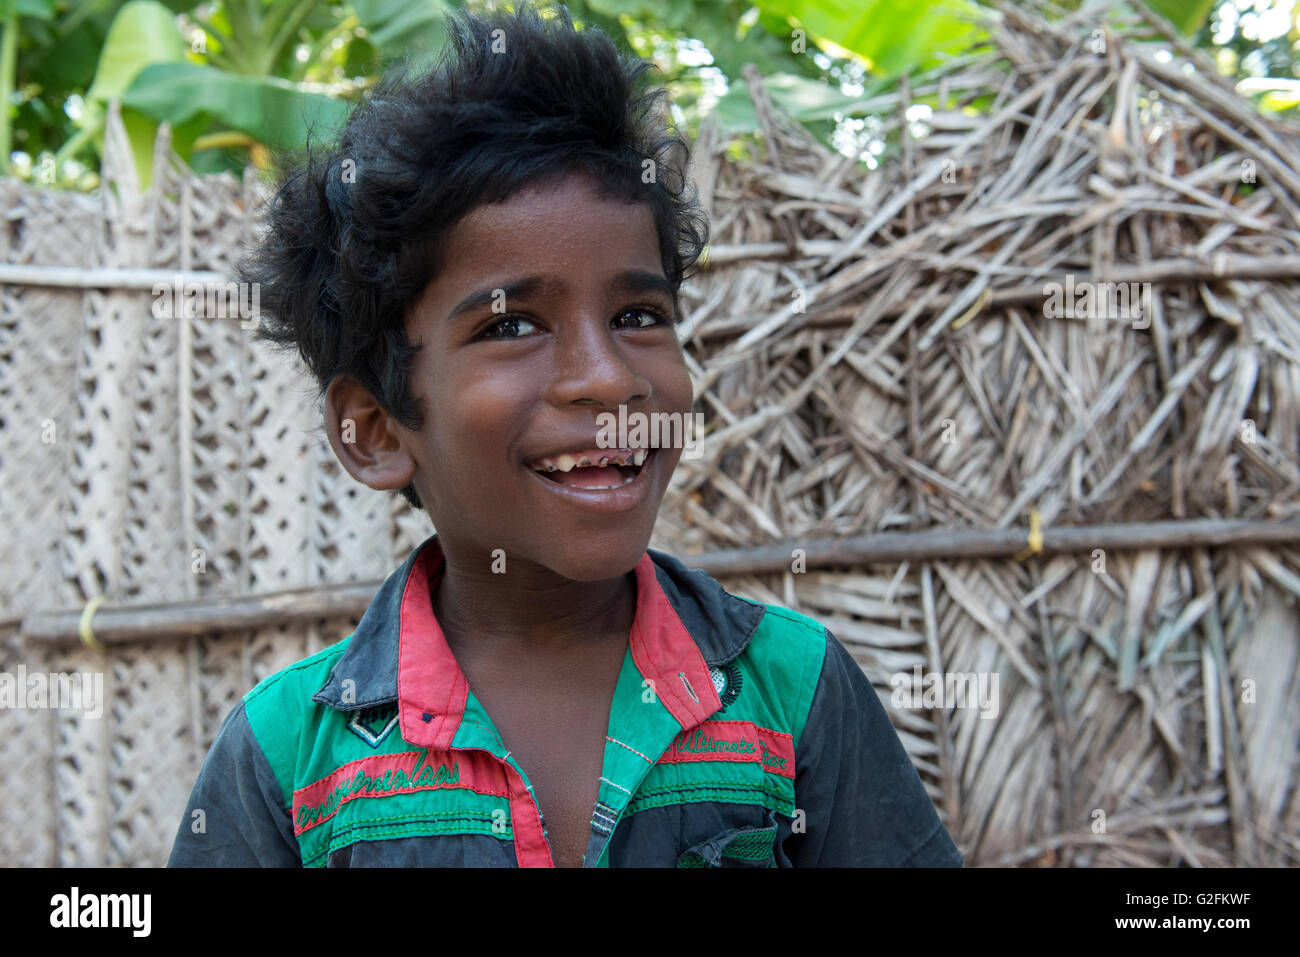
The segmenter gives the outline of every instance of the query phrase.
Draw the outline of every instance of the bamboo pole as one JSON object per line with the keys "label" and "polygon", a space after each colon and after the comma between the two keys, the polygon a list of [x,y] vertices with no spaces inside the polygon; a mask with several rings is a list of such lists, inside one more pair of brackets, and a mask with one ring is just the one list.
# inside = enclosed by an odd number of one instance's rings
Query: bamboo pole
{"label": "bamboo pole", "polygon": [[17,264],[0,264],[0,284],[120,290],[136,289],[151,290],[158,284],[171,284],[179,278],[181,282],[224,283],[234,281],[228,276],[215,271],[145,268],[116,268],[112,267],[90,268]]}
{"label": "bamboo pole", "polygon": [[[1020,527],[1001,529],[940,529],[916,532],[890,532],[836,540],[795,541],[753,548],[727,550],[686,557],[686,563],[714,575],[762,574],[790,570],[796,548],[802,550],[806,567],[849,566],[886,562],[1012,557],[1027,550],[1030,530]],[[1043,529],[1042,554],[1105,550],[1152,549],[1234,544],[1276,544],[1300,542],[1300,522],[1200,519],[1183,521],[1050,527]]]}
{"label": "bamboo pole", "polygon": [[[1073,272],[1077,286],[1110,284],[1149,283],[1154,285],[1233,280],[1289,280],[1300,276],[1300,256],[1251,256],[1232,254],[1220,254],[1204,260],[1190,259],[1169,259],[1152,261],[1136,266],[1116,266],[1099,275],[1083,271]],[[1010,305],[1043,304],[1047,297],[1045,284],[1061,281],[1068,271],[1058,269],[1030,283],[989,288],[983,309]],[[731,337],[738,328],[748,328],[753,322],[752,316],[745,315],[732,319],[724,318],[704,323],[696,335],[703,340]],[[825,315],[809,315],[805,322],[808,327],[829,328],[850,324],[853,312],[830,307]],[[931,311],[937,314],[957,299],[960,293],[943,293],[933,299]],[[907,302],[884,307],[880,318],[891,318],[906,312]],[[710,262],[717,265],[729,255],[728,247],[718,247],[711,255]],[[972,262],[965,264],[953,264],[952,268],[978,271],[979,264]],[[747,258],[792,258],[788,255],[782,256],[751,255]],[[1062,319],[1080,318],[1066,312]],[[774,247],[781,244],[763,244]]]}
{"label": "bamboo pole", "polygon": [[[199,599],[152,605],[101,605],[94,613],[91,625],[96,641],[107,644],[141,640],[173,640],[190,636],[255,628],[338,616],[361,615],[382,582],[370,581],[335,585],[325,585],[258,595]],[[82,611],[33,612],[23,621],[21,632],[27,638],[45,642],[79,641]]]}
{"label": "bamboo pole", "polygon": [[[1159,260],[1136,266],[1116,267],[1099,276],[1077,272],[1075,282],[1116,283],[1144,282],[1159,283],[1235,279],[1291,279],[1300,274],[1300,256],[1222,254],[1203,260],[1185,258]],[[149,290],[159,283],[173,283],[179,275],[182,282],[225,283],[233,281],[230,276],[216,271],[145,268],[89,268],[20,264],[0,264],[0,284],[84,288]],[[805,240],[796,248],[785,242],[727,244],[710,247],[701,268],[758,260],[787,260],[828,255],[840,247],[835,240]],[[1041,284],[993,289],[989,306],[1022,303],[1044,299],[1042,285],[1055,277],[1045,275]],[[950,303],[952,295],[935,300],[938,307]],[[810,317],[811,324],[818,324],[816,317]]]}
{"label": "bamboo pole", "polygon": [[[107,644],[140,640],[167,641],[190,636],[363,614],[382,581],[335,584],[258,595],[201,599],[154,605],[99,606],[91,622],[95,640]],[[1012,527],[1003,529],[941,529],[913,532],[891,532],[833,540],[792,541],[753,548],[727,549],[681,557],[686,565],[720,577],[788,572],[800,549],[805,569],[910,561],[1007,558],[1025,552],[1029,541],[1029,529]],[[1119,550],[1300,543],[1300,522],[1222,519],[1191,520],[1085,526],[1048,527],[1042,531],[1042,554]],[[21,634],[35,641],[55,643],[79,640],[82,611],[32,612],[22,623]]]}

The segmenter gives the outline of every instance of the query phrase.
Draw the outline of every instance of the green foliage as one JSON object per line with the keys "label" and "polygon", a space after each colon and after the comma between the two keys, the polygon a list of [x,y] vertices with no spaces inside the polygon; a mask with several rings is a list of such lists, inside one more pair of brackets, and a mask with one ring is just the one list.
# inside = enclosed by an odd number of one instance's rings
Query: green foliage
{"label": "green foliage", "polygon": [[[868,98],[887,85],[886,81],[879,82],[863,96],[851,96],[828,84],[785,73],[763,77],[764,86],[776,106],[789,116],[806,125],[834,120],[837,115],[852,116],[863,112]],[[747,88],[738,83],[719,101],[716,116],[722,130],[729,133],[742,133],[758,130],[758,123]]]}
{"label": "green foliage", "polygon": [[[116,97],[124,102],[123,117],[143,183],[148,181],[153,138],[160,120],[173,123],[173,143],[184,158],[204,169],[242,167],[257,144],[291,148],[303,146],[308,129],[332,129],[352,98],[394,59],[428,60],[446,39],[442,20],[451,6],[446,0],[356,0],[342,3],[319,0],[125,0],[17,0],[18,29],[6,30],[4,42],[14,46],[14,65],[5,75],[17,78],[12,146],[32,156],[31,170],[44,169],[55,152],[59,166],[79,156],[89,159],[102,148],[107,101]],[[235,131],[246,135],[243,148],[192,151],[195,142],[227,141]],[[165,63],[179,67],[179,72],[149,71],[150,66]],[[212,71],[198,75],[185,69],[185,63]],[[322,84],[331,86],[330,96],[319,92]],[[189,21],[183,31],[177,12]]]}
{"label": "green foliage", "polygon": [[917,67],[923,68],[937,64],[943,57],[961,52],[978,39],[980,33],[974,23],[979,8],[965,0],[757,0],[764,10],[790,19],[817,37],[864,58],[876,75],[894,76]]}
{"label": "green foliage", "polygon": [[426,62],[440,50],[446,38],[445,17],[454,7],[443,0],[355,0],[351,5],[360,24],[366,32],[369,46],[386,60],[409,55],[415,63]]}
{"label": "green foliage", "polygon": [[739,0],[586,0],[586,6],[618,20],[631,46],[641,52],[653,44],[645,43],[640,34],[654,35],[669,39],[688,37],[698,40],[707,50],[714,65],[729,78],[739,79],[744,64],[753,63],[763,72],[804,72],[811,77],[819,75],[821,70],[807,58],[793,52],[789,25],[782,20],[770,18],[753,23],[743,21],[752,4]]}
{"label": "green foliage", "polygon": [[[108,100],[121,98],[140,73],[151,64],[172,63],[185,59],[186,49],[176,28],[172,11],[155,0],[131,0],[118,10],[106,36],[93,82],[86,94],[86,111],[83,116],[79,135],[71,141],[72,147],[93,137],[102,138]],[[142,186],[147,186],[152,176],[152,154],[158,126],[146,117],[124,110],[123,125],[130,142],[138,176]],[[65,160],[70,150],[66,145],[58,159]]]}
{"label": "green foliage", "polygon": [[143,70],[122,99],[124,105],[156,120],[180,125],[205,114],[219,121],[222,127],[243,132],[256,141],[280,149],[297,149],[305,144],[310,133],[313,140],[329,137],[341,127],[350,107],[344,100],[303,90],[290,81],[274,77],[251,77],[225,72],[211,66],[187,63],[156,63]]}
{"label": "green foliage", "polygon": [[1215,0],[1146,0],[1147,4],[1155,11],[1170,21],[1182,34],[1191,35],[1196,33],[1206,21],[1215,4]]}
{"label": "green foliage", "polygon": [[103,45],[93,83],[87,93],[87,99],[103,102],[111,98],[120,98],[140,72],[151,63],[178,62],[185,58],[187,50],[176,27],[172,12],[155,0],[131,0],[120,9],[114,20]]}
{"label": "green foliage", "polygon": [[16,0],[16,6],[17,14],[21,17],[34,17],[49,21],[54,19],[56,11],[56,5],[55,0]]}
{"label": "green foliage", "polygon": [[[294,150],[335,130],[356,97],[396,60],[421,69],[446,41],[445,15],[462,4],[481,9],[489,0],[103,0],[0,0],[4,36],[0,40],[0,90],[11,106],[0,119],[0,137],[44,167],[56,151],[60,163],[79,157],[93,167],[109,99],[118,98],[142,179],[146,178],[157,124],[169,122],[176,151],[199,170],[238,169],[250,161],[268,162],[267,148]],[[828,144],[844,124],[878,123],[870,115],[870,100],[896,85],[899,75],[928,71],[981,41],[979,0],[565,0],[576,21],[605,30],[623,47],[654,61],[671,91],[679,120],[689,134],[710,113],[733,139],[731,149],[764,155],[753,136],[758,127],[743,72],[747,63],[756,66],[774,103]],[[1258,89],[1262,109],[1292,108],[1300,98],[1294,79],[1300,12],[1293,35],[1259,44],[1236,33],[1221,47],[1211,38],[1217,0],[1114,0],[1117,5],[1145,3],[1244,75],[1265,76]],[[1064,11],[1077,10],[1084,0],[1057,0]]]}

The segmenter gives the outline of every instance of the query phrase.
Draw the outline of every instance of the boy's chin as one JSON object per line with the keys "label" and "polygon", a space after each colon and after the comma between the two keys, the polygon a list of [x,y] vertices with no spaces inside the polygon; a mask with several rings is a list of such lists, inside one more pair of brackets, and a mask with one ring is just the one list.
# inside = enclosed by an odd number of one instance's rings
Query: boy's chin
{"label": "boy's chin", "polygon": [[574,541],[554,544],[541,559],[541,563],[556,573],[570,580],[584,582],[607,580],[625,575],[636,567],[648,548],[650,535],[638,536],[625,533],[618,536],[611,536],[603,540]]}

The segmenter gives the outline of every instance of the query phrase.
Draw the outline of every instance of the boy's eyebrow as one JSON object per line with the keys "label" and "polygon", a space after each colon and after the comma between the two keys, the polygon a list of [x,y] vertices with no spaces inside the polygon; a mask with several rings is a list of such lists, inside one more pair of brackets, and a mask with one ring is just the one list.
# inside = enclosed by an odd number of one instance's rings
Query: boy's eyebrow
{"label": "boy's eyebrow", "polygon": [[613,287],[620,292],[638,293],[659,292],[672,301],[675,297],[675,291],[671,282],[664,275],[638,269],[629,269],[621,272],[614,278]]}
{"label": "boy's eyebrow", "polygon": [[[536,275],[521,278],[502,285],[478,290],[465,298],[448,313],[448,320],[498,300],[500,293],[504,293],[505,299],[527,299],[533,296],[554,293],[563,288],[564,283],[554,278]],[[671,300],[675,300],[675,291],[671,282],[663,275],[640,269],[628,269],[617,274],[610,285],[614,290],[626,293],[659,293]]]}

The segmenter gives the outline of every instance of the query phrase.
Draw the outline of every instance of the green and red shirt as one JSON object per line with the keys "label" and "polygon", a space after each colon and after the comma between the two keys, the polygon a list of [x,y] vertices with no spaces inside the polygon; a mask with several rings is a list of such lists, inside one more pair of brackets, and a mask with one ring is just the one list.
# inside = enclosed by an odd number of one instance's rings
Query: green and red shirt
{"label": "green and red shirt", "polygon": [[[963,863],[869,681],[841,644],[821,624],[793,611],[732,596],[713,578],[653,549],[636,566],[637,610],[613,699],[585,866],[959,866]],[[260,682],[227,716],[200,772],[170,856],[169,866],[553,866],[545,827],[526,772],[509,752],[451,652],[432,610],[431,596],[444,567],[435,535],[386,580],[350,637]]]}

